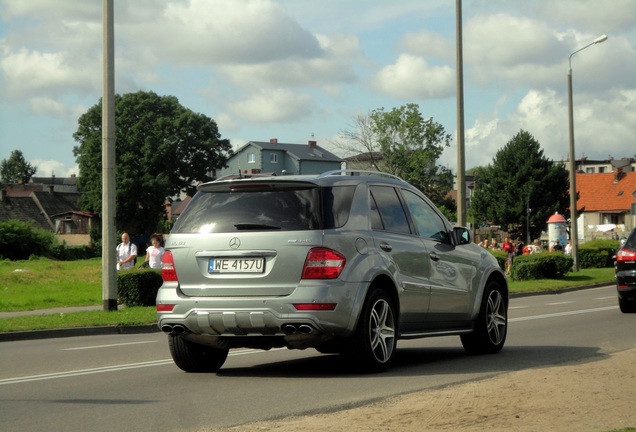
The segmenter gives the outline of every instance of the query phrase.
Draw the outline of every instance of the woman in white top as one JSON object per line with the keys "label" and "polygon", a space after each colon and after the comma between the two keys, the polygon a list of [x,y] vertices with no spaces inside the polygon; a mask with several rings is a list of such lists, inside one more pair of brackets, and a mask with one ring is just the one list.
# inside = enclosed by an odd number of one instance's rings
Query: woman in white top
{"label": "woman in white top", "polygon": [[151,243],[153,244],[146,249],[146,254],[145,263],[151,268],[157,269],[161,269],[161,260],[164,253],[164,249],[161,245],[161,239],[159,235],[153,234],[151,237]]}

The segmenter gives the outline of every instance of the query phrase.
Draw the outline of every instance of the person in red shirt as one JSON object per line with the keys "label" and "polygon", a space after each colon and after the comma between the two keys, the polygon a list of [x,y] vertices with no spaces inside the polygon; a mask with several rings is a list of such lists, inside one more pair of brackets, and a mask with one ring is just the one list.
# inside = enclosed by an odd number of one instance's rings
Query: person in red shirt
{"label": "person in red shirt", "polygon": [[506,237],[502,245],[502,250],[506,252],[507,253],[506,270],[506,274],[510,274],[510,271],[514,256],[515,249],[513,244],[511,243],[509,238],[507,237]]}

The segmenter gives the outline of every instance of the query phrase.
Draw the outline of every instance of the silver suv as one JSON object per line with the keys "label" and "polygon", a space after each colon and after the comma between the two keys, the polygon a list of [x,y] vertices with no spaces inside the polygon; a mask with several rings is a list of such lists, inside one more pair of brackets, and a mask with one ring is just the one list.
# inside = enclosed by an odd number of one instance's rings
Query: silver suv
{"label": "silver suv", "polygon": [[267,350],[278,346],[293,349],[314,348],[323,353],[339,353],[352,361],[358,370],[368,372],[385,371],[395,358],[397,340],[457,334],[468,353],[497,353],[503,348],[507,331],[508,290],[506,280],[493,255],[472,242],[469,230],[452,226],[420,190],[390,174],[362,171],[333,171],[318,175],[257,177],[216,181],[203,184],[176,222],[168,238],[162,265],[163,284],[157,295],[158,326],[168,335],[169,347],[176,366],[187,372],[215,372],[223,365],[231,348],[246,347]]}

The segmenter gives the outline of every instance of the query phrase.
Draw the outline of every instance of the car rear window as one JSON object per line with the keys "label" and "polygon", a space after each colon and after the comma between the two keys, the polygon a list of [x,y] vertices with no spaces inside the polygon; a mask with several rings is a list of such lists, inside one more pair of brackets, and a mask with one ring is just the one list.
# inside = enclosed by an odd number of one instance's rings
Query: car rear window
{"label": "car rear window", "polygon": [[198,191],[185,210],[178,218],[171,233],[222,233],[242,231],[309,230],[337,228],[343,226],[348,219],[354,188],[350,186],[338,187],[320,187],[316,186],[287,188],[283,187],[270,188],[265,185],[263,188],[253,187],[216,190],[208,192]]}

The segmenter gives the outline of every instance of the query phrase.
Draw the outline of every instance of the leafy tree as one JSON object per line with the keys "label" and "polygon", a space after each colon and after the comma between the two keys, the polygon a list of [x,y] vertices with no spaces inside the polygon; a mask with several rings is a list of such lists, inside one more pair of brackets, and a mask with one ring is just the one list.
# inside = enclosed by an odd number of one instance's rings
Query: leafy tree
{"label": "leafy tree", "polygon": [[[183,193],[193,195],[199,182],[210,181],[213,170],[225,166],[231,150],[229,140],[221,138],[216,123],[206,116],[183,107],[175,96],[159,96],[152,92],[139,92],[115,96],[116,198],[116,211],[117,227],[132,233],[145,233],[154,232],[163,219],[165,212],[164,206],[166,199]],[[100,101],[79,118],[78,129],[72,137],[80,144],[73,149],[79,168],[78,187],[84,192],[79,202],[82,209],[102,214],[102,107]]]}
{"label": "leafy tree", "polygon": [[446,200],[446,196],[453,186],[453,176],[449,169],[435,165],[444,149],[450,145],[450,135],[446,133],[442,125],[435,122],[432,118],[426,119],[422,116],[417,105],[411,103],[387,112],[382,108],[374,110],[367,116],[360,115],[356,117],[355,129],[342,132],[340,137],[346,141],[345,148],[351,152],[363,153],[367,156],[369,168],[390,173],[400,177],[417,187],[438,205],[444,205],[452,215],[455,206],[453,202]]}
{"label": "leafy tree", "polygon": [[18,150],[13,150],[8,158],[1,161],[0,164],[0,177],[5,184],[28,183],[37,170],[37,168],[33,166],[25,160],[22,151]]}
{"label": "leafy tree", "polygon": [[[510,233],[511,237],[526,239],[526,228],[531,239],[538,238],[543,230],[550,215],[559,212],[567,217],[569,213],[569,173],[562,164],[555,164],[545,157],[538,141],[528,132],[522,130],[497,152],[492,165],[475,169],[475,189],[471,205],[471,210],[476,219],[477,226],[489,223],[501,226]],[[529,228],[528,227],[528,209],[530,209]]]}

